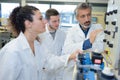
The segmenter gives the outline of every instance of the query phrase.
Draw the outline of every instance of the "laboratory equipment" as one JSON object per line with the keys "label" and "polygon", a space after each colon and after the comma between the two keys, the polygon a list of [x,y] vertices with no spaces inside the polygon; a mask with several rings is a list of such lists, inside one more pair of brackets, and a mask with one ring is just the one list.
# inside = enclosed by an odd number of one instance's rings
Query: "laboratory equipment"
{"label": "laboratory equipment", "polygon": [[[100,58],[101,62],[100,64],[96,64],[95,62],[95,64],[93,63],[91,58],[90,57],[90,53],[86,53],[84,54],[80,54],[78,55],[78,59],[76,65],[77,63],[77,71],[76,76],[76,80],[96,80],[96,76],[95,78],[96,74],[96,72],[101,71],[104,67],[104,61],[103,63],[101,59]],[[97,57],[96,59],[98,59]],[[95,58],[94,59],[95,61]]]}
{"label": "laboratory equipment", "polygon": [[110,67],[112,67],[115,71],[115,76],[116,74],[117,78],[120,78],[120,73],[119,75],[120,71],[120,25],[119,27],[120,23],[120,8],[119,3],[120,5],[120,0],[109,0],[108,3],[107,11],[105,17],[106,15],[105,19],[106,27],[104,32],[105,34],[105,39],[103,40],[104,42],[105,48],[104,55],[108,55],[105,57],[107,61],[107,65]]}

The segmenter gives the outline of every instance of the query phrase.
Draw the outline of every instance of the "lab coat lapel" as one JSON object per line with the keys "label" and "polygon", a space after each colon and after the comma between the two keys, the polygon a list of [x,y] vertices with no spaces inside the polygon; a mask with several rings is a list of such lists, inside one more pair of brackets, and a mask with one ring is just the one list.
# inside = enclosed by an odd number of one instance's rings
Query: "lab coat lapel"
{"label": "lab coat lapel", "polygon": [[52,52],[53,50],[52,51],[53,47],[54,40],[51,34],[49,33],[48,26],[46,26],[46,38],[45,36],[46,40],[45,38],[45,44],[47,44],[47,46]]}
{"label": "lab coat lapel", "polygon": [[60,34],[59,30],[60,29],[56,30],[55,37],[53,42],[55,43],[57,40],[57,43],[60,36]]}
{"label": "lab coat lapel", "polygon": [[22,32],[21,32],[17,39],[19,43],[19,47],[22,48],[23,51],[27,53],[28,53],[33,56],[33,53],[28,43],[26,38]]}
{"label": "lab coat lapel", "polygon": [[49,41],[49,42],[53,42],[53,39],[48,29],[48,25],[46,25],[46,33],[48,37]]}
{"label": "lab coat lapel", "polygon": [[76,36],[77,34],[79,38],[80,36],[81,39],[85,39],[85,35],[83,31],[81,29],[79,25],[79,24],[75,27],[76,29],[76,34],[77,32]]}
{"label": "lab coat lapel", "polygon": [[93,30],[93,29],[92,25],[90,25],[90,28],[87,35],[87,40],[90,36],[90,34]]}
{"label": "lab coat lapel", "polygon": [[[39,48],[38,45],[41,45],[36,43],[38,42],[35,42],[36,40],[34,42],[35,49],[35,56],[33,53],[28,43],[26,38],[22,32],[18,38],[18,40],[20,43],[19,42],[20,46],[24,52],[22,57],[21,58],[23,59],[20,59],[24,61],[21,61],[24,63],[26,61],[26,63],[31,64],[35,67],[33,68],[36,68],[36,70],[40,69],[38,67],[39,62],[38,64],[39,61],[37,61],[38,57],[37,59],[38,55],[37,53],[39,52],[36,52],[36,50],[38,50],[38,48]],[[31,59],[26,59],[29,57]],[[37,47],[38,47],[37,49],[36,46]],[[24,60],[25,58],[26,60]],[[26,55],[27,55],[27,56],[26,57]]]}
{"label": "lab coat lapel", "polygon": [[[29,44],[28,44],[27,40],[22,32],[21,32],[17,39],[20,45],[23,50],[26,49],[30,48]],[[23,45],[24,45],[24,46],[23,47]]]}

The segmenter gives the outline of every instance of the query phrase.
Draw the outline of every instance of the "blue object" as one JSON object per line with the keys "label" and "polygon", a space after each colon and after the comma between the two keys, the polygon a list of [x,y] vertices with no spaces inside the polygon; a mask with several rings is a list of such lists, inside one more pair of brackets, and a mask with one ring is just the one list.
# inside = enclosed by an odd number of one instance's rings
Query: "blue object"
{"label": "blue object", "polygon": [[92,44],[91,44],[89,39],[88,39],[84,41],[83,46],[83,50],[85,50],[91,48],[92,48]]}
{"label": "blue object", "polygon": [[[84,80],[95,80],[95,76],[94,78],[95,73],[92,71],[91,72],[89,68],[83,68],[83,76]],[[82,65],[92,65],[92,62],[90,58],[90,54],[89,53],[85,53],[87,54],[84,54],[84,58],[82,60]]]}
{"label": "blue object", "polygon": [[88,71],[88,72],[84,74],[84,80],[95,80],[95,73],[92,71]]}
{"label": "blue object", "polygon": [[[82,68],[81,68],[83,75],[84,80],[95,80],[95,70],[90,70],[92,69],[84,67]],[[90,60],[90,53],[85,53],[84,55],[83,53],[83,58],[81,60],[81,65],[94,65],[92,62],[91,58]],[[104,67],[104,63],[103,61],[101,65],[100,63],[100,68],[103,69]]]}
{"label": "blue object", "polygon": [[104,67],[104,62],[102,62],[102,65],[101,63],[100,67],[103,71]]}

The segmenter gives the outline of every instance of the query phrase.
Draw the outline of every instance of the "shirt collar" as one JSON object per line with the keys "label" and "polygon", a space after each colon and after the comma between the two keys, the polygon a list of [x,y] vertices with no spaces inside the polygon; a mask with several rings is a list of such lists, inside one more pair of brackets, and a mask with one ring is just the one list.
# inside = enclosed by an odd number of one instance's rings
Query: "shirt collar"
{"label": "shirt collar", "polygon": [[90,28],[90,27],[85,30],[84,30],[80,24],[79,25],[80,27],[83,32],[84,32],[85,36],[86,37]]}

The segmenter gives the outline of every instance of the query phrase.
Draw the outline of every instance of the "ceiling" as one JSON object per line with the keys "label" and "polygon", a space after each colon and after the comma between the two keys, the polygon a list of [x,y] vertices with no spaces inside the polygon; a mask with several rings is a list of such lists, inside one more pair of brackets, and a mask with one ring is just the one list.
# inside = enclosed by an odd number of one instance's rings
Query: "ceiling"
{"label": "ceiling", "polygon": [[100,4],[102,3],[103,4],[107,4],[108,2],[108,0],[0,0],[0,2],[17,2],[26,1],[30,2],[28,1],[37,2],[84,2],[95,3],[98,4],[96,3]]}

